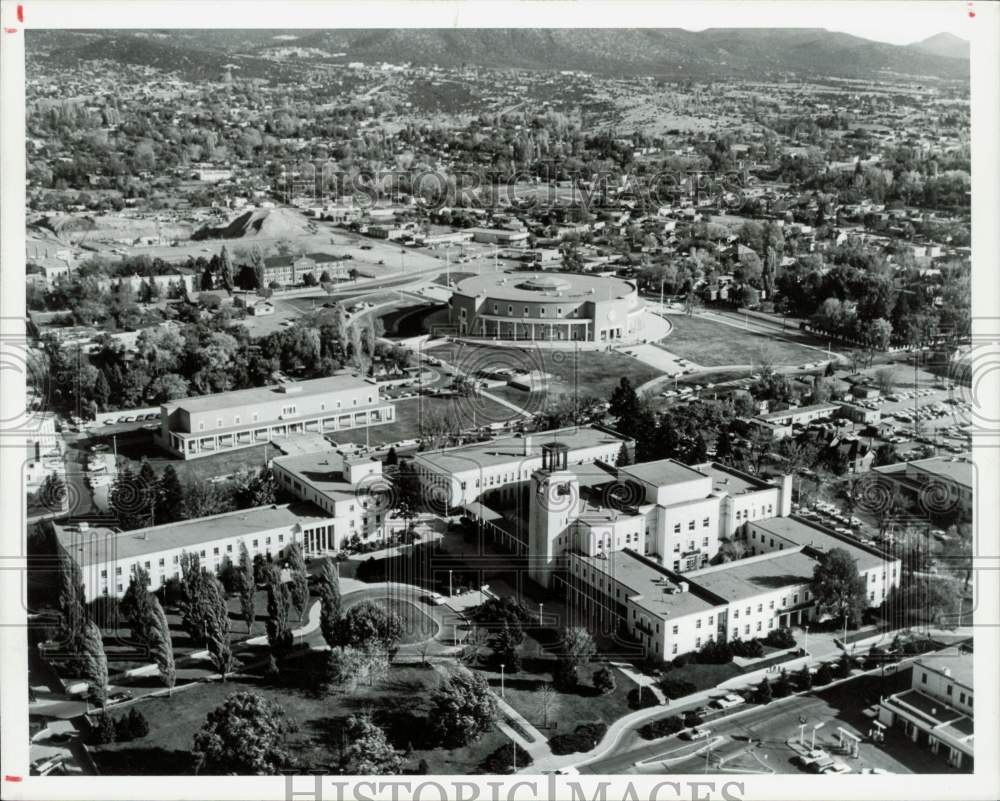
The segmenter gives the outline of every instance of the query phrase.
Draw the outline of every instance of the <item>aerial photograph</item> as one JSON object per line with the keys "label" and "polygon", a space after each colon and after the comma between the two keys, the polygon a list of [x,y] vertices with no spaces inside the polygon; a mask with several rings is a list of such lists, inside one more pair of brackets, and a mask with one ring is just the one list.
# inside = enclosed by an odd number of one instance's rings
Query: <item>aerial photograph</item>
{"label": "aerial photograph", "polygon": [[386,776],[787,775],[806,788],[833,774],[974,774],[974,433],[978,430],[972,367],[970,42],[946,32],[899,45],[816,28],[711,28],[141,29],[25,30],[25,296],[28,436],[20,492],[26,517],[28,729],[31,776]]}

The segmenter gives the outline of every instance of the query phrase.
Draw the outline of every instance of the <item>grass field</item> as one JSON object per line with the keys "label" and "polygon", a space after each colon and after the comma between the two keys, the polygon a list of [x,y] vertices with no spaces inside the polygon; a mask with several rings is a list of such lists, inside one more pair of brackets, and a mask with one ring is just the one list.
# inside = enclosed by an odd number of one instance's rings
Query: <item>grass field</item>
{"label": "grass field", "polygon": [[[450,343],[427,351],[430,355],[444,360],[464,371],[473,373],[506,368],[545,372],[554,377],[546,383],[545,389],[548,394],[574,394],[579,397],[591,396],[606,399],[623,376],[627,376],[635,387],[663,373],[643,363],[618,353],[603,351],[537,349],[529,344],[518,348],[500,348],[460,343]],[[522,401],[527,395],[522,392]]]}
{"label": "grass field", "polygon": [[421,609],[407,600],[401,598],[387,597],[359,597],[355,603],[349,603],[345,605],[345,611],[356,604],[369,600],[391,612],[395,613],[401,618],[403,634],[399,643],[403,645],[422,642],[436,635],[439,628],[437,623]]}
{"label": "grass field", "polygon": [[781,340],[778,335],[762,334],[695,316],[669,315],[673,328],[669,336],[659,343],[662,347],[699,365],[706,367],[752,363],[759,365],[764,352],[768,353],[774,365],[796,365],[820,360],[823,356],[820,352],[789,341]]}
{"label": "grass field", "polygon": [[150,722],[150,733],[143,740],[93,747],[92,755],[103,775],[189,775],[194,773],[193,739],[209,712],[223,703],[229,694],[239,691],[254,691],[279,706],[298,727],[287,739],[288,750],[299,759],[301,772],[312,768],[334,768],[338,764],[343,720],[349,715],[370,709],[377,723],[386,730],[392,742],[400,750],[415,746],[405,763],[404,771],[413,772],[421,759],[426,759],[430,774],[474,773],[484,758],[508,739],[496,729],[490,731],[478,741],[465,748],[450,750],[417,747],[426,742],[430,693],[440,680],[434,669],[412,666],[393,666],[386,678],[373,687],[359,686],[349,694],[338,691],[321,692],[293,687],[276,686],[251,678],[201,684],[168,697],[149,698],[136,704]]}

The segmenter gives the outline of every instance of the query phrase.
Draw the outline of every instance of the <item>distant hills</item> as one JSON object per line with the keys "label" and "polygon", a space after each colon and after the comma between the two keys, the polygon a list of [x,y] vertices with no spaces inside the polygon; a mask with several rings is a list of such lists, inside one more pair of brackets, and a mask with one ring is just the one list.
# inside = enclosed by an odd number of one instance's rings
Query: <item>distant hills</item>
{"label": "distant hills", "polygon": [[870,77],[892,73],[968,80],[968,42],[945,33],[911,45],[899,46],[819,29],[710,29],[699,32],[670,29],[379,29],[369,30],[261,31],[219,31],[79,32],[76,43],[68,32],[28,31],[29,52],[36,47],[47,57],[66,64],[98,57],[182,71],[192,77],[216,78],[227,62],[236,64],[244,75],[272,75],[285,69],[261,57],[271,48],[293,45],[326,51],[337,62],[357,61],[544,70],[581,70],[600,74],[647,75],[674,78],[761,77],[792,73],[811,76]]}
{"label": "distant hills", "polygon": [[969,42],[959,37],[949,33],[939,33],[910,46],[925,53],[955,59],[969,60]]}

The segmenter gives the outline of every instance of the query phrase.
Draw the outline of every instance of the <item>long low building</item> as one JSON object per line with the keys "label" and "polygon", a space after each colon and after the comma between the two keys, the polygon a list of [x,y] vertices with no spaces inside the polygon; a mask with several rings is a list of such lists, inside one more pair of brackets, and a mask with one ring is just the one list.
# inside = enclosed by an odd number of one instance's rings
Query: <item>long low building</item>
{"label": "long low building", "polygon": [[973,498],[974,468],[973,462],[969,458],[936,456],[931,458],[898,463],[875,468],[876,472],[887,481],[898,487],[901,492],[917,500],[925,511],[938,515],[961,511],[971,514]]}
{"label": "long low building", "polygon": [[392,422],[396,418],[393,403],[381,398],[376,382],[346,374],[298,382],[292,382],[170,401],[161,405],[161,426],[155,439],[161,447],[187,460],[269,442],[273,437],[305,432],[326,433]]}
{"label": "long low building", "polygon": [[318,508],[309,504],[294,506],[270,505],[128,531],[82,523],[72,525],[54,524],[59,544],[79,564],[87,599],[93,599],[102,595],[121,596],[127,588],[133,565],[145,568],[151,577],[150,590],[156,590],[172,578],[179,578],[181,573],[180,560],[184,552],[198,555],[204,568],[219,571],[227,558],[234,564],[238,563],[241,543],[245,545],[251,557],[256,555],[281,557],[293,541],[301,544],[306,555],[322,555],[332,539],[332,521]]}

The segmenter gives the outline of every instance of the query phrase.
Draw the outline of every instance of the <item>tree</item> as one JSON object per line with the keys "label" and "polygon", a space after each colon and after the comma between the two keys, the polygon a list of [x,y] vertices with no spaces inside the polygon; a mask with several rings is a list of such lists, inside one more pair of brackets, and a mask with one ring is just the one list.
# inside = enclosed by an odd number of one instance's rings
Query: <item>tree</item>
{"label": "tree", "polygon": [[239,565],[237,573],[237,581],[242,615],[247,627],[247,633],[251,634],[256,617],[256,608],[255,604],[256,586],[253,564],[245,543],[240,541]]}
{"label": "tree", "polygon": [[563,633],[562,651],[565,658],[571,661],[574,667],[578,669],[589,662],[592,657],[597,653],[597,648],[593,638],[587,629],[583,627],[571,627],[565,629]]}
{"label": "tree", "polygon": [[461,747],[474,741],[491,728],[497,719],[498,709],[496,700],[484,678],[480,675],[463,669],[455,673],[431,694],[429,719],[433,739],[445,747]]}
{"label": "tree", "polygon": [[801,669],[798,672],[796,678],[796,682],[800,691],[807,691],[811,689],[813,684],[813,677],[808,665],[803,665]]}
{"label": "tree", "polygon": [[821,612],[841,617],[848,623],[859,620],[863,611],[867,606],[866,584],[864,579],[859,573],[856,563],[845,549],[833,548],[822,555],[814,569],[812,588],[818,606]]}
{"label": "tree", "polygon": [[233,667],[234,660],[231,648],[229,611],[223,586],[216,576],[206,573],[204,588],[205,592],[205,616],[208,650],[215,666],[224,680]]}
{"label": "tree", "polygon": [[165,686],[172,692],[176,679],[175,663],[169,624],[162,606],[155,595],[150,595],[147,612],[148,620],[146,625],[147,639],[151,655],[158,668],[159,674]]}
{"label": "tree", "polygon": [[328,559],[323,562],[319,578],[319,588],[321,607],[321,616],[320,620],[322,635],[327,644],[332,647],[339,644],[337,637],[338,624],[341,617],[341,601],[339,581],[339,571],[335,563]]}
{"label": "tree", "polygon": [[390,666],[388,652],[375,648],[357,648],[349,646],[334,647],[329,653],[328,675],[333,682],[350,690],[363,683],[370,687],[387,674]]}
{"label": "tree", "polygon": [[721,538],[719,549],[716,556],[713,560],[713,564],[720,564],[741,559],[746,555],[747,548],[743,541],[733,539]]}
{"label": "tree", "polygon": [[793,690],[791,683],[786,670],[783,669],[773,687],[773,696],[776,698],[784,698],[791,694]]}
{"label": "tree", "polygon": [[58,599],[60,614],[60,638],[65,649],[70,652],[76,652],[87,628],[87,622],[84,585],[80,568],[75,559],[63,548],[59,548],[59,573],[60,587]]}
{"label": "tree", "polygon": [[833,681],[833,673],[828,663],[824,662],[817,669],[814,681],[815,685],[820,686],[824,686]]}
{"label": "tree", "polygon": [[620,421],[629,420],[637,416],[640,410],[640,404],[638,396],[630,381],[627,377],[622,377],[610,398],[609,413]]}
{"label": "tree", "polygon": [[280,569],[270,564],[266,581],[268,598],[267,606],[268,618],[266,622],[266,627],[269,644],[273,653],[279,656],[285,654],[292,646],[293,638],[288,622],[288,613],[290,602],[290,592],[281,580]]}
{"label": "tree", "polygon": [[180,557],[181,576],[180,587],[181,599],[178,605],[185,630],[194,641],[207,641],[207,615],[206,604],[207,592],[205,586],[207,582],[207,573],[201,568],[199,556],[185,552]]}
{"label": "tree", "polygon": [[345,752],[341,761],[341,773],[345,775],[395,775],[401,772],[403,761],[402,755],[391,745],[382,729],[373,723],[369,715],[352,715],[347,721],[346,734],[351,744]]}
{"label": "tree", "polygon": [[115,741],[117,732],[114,719],[106,710],[102,710],[102,712],[98,715],[93,737],[95,744],[107,744]]}
{"label": "tree", "polygon": [[274,775],[283,769],[293,767],[294,762],[284,743],[286,735],[295,729],[281,708],[257,694],[250,692],[238,692],[230,695],[222,705],[210,712],[200,731],[195,736],[192,749],[199,774]]}
{"label": "tree", "polygon": [[149,641],[149,633],[147,627],[151,620],[151,595],[148,589],[150,578],[148,571],[137,563],[132,566],[131,576],[128,587],[120,603],[119,610],[129,625],[133,640],[140,645],[147,645]]}
{"label": "tree", "polygon": [[496,662],[505,666],[506,670],[513,673],[521,670],[521,659],[517,649],[521,640],[511,626],[505,624],[494,637],[492,644]]}
{"label": "tree", "polygon": [[607,695],[613,692],[616,688],[616,682],[614,674],[610,668],[604,667],[594,672],[592,681],[595,689],[602,695]]}
{"label": "tree", "polygon": [[340,644],[366,650],[381,650],[390,654],[394,654],[402,635],[402,622],[397,614],[372,601],[363,601],[351,607],[338,623],[337,639]]}
{"label": "tree", "polygon": [[769,680],[765,677],[758,686],[755,693],[755,699],[756,703],[764,705],[769,704],[772,699],[772,689]]}
{"label": "tree", "polygon": [[309,589],[307,571],[300,543],[293,541],[287,548],[286,556],[289,570],[291,575],[291,600],[299,614],[299,620],[301,621],[309,599]]}
{"label": "tree", "polygon": [[234,287],[234,275],[232,262],[228,250],[224,244],[220,253],[220,272],[223,285],[227,291],[231,293]]}
{"label": "tree", "polygon": [[578,673],[576,665],[573,660],[563,657],[558,660],[555,670],[553,672],[553,682],[557,689],[563,692],[569,692],[573,691],[577,688],[579,681]]}
{"label": "tree", "polygon": [[108,671],[107,660],[100,630],[94,621],[88,620],[83,631],[83,636],[81,642],[81,676],[89,682],[88,696],[99,703],[103,708],[107,699]]}
{"label": "tree", "polygon": [[175,468],[172,464],[168,464],[164,469],[159,481],[159,488],[158,518],[161,523],[175,522],[183,517],[184,507],[184,492]]}
{"label": "tree", "polygon": [[875,376],[878,388],[883,395],[891,394],[895,387],[896,377],[896,372],[894,368],[890,367],[885,367],[875,371]]}
{"label": "tree", "polygon": [[538,686],[537,701],[537,705],[541,713],[543,728],[548,728],[551,714],[559,708],[560,700],[560,693],[551,683],[543,682]]}

